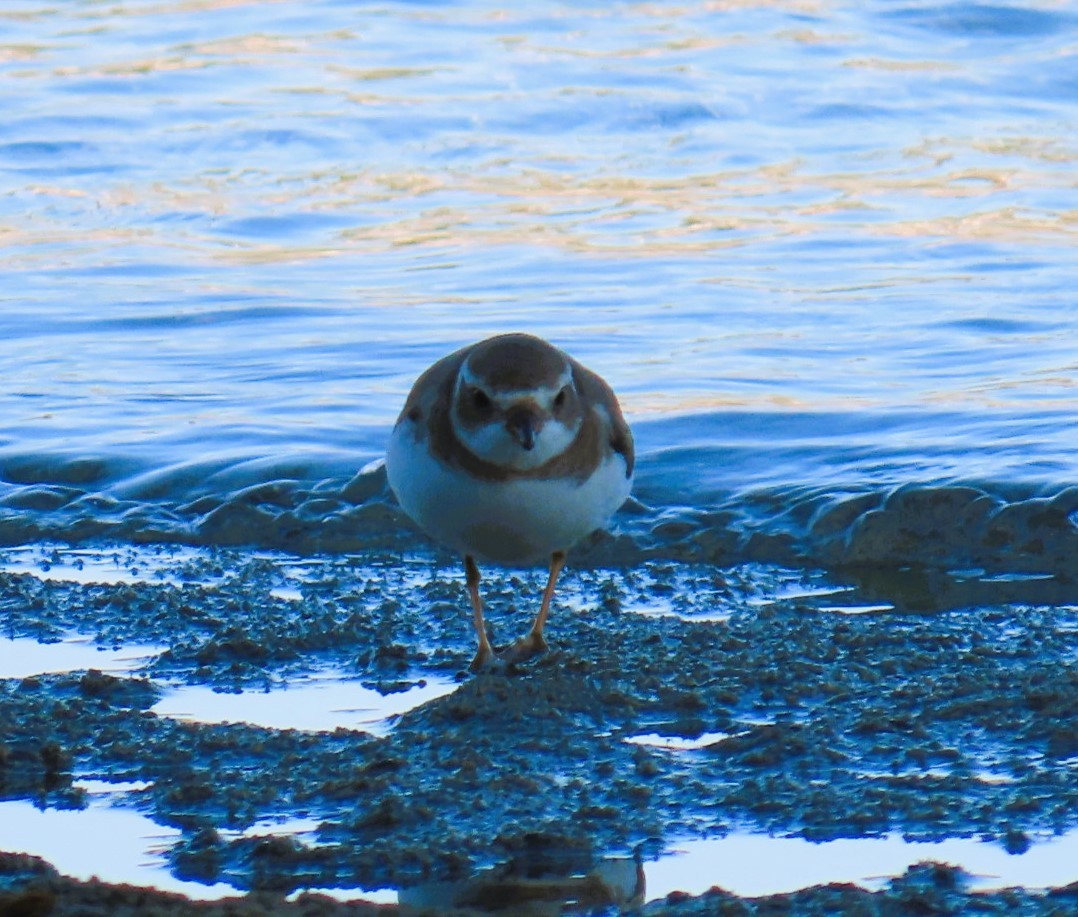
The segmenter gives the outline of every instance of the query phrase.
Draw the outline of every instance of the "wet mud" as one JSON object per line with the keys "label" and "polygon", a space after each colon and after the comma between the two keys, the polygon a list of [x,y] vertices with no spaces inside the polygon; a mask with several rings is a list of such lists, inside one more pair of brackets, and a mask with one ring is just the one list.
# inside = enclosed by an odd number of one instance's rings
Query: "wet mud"
{"label": "wet mud", "polygon": [[[1078,828],[1078,670],[1075,666],[1078,605],[1057,601],[1068,581],[1053,577],[996,579],[920,569],[846,569],[828,574],[774,565],[645,561],[630,568],[578,567],[569,571],[555,601],[546,656],[507,671],[471,676],[464,672],[474,650],[462,573],[434,557],[362,556],[323,559],[222,550],[157,549],[109,549],[133,581],[98,584],[49,580],[50,553],[42,549],[30,571],[0,573],[2,636],[55,640],[77,631],[102,646],[157,645],[161,650],[127,675],[85,670],[0,680],[0,798],[75,809],[87,803],[76,777],[144,783],[124,803],[182,833],[167,855],[177,877],[249,890],[285,913],[334,913],[327,902],[283,897],[301,889],[403,889],[400,908],[484,911],[505,900],[521,914],[520,894],[538,908],[554,886],[586,911],[632,908],[644,902],[648,863],[679,841],[747,830],[822,840],[900,835],[917,841],[961,837],[991,839],[1018,857],[1034,843]],[[320,732],[192,722],[155,714],[153,704],[178,684],[208,685],[221,692],[264,690],[329,667],[387,695],[433,679],[455,679],[459,687],[402,715],[382,737],[354,728]],[[920,866],[877,891],[842,886],[749,900],[718,891],[649,903],[654,913],[876,913],[943,912],[1073,914],[1076,891],[970,893],[960,871]],[[37,861],[8,857],[0,861],[0,913],[36,913],[34,900],[60,902],[114,895],[114,914],[132,893],[60,879]],[[484,583],[495,645],[509,643],[527,628],[542,586],[540,573],[489,572]],[[258,820],[298,817],[318,825],[306,835],[246,832]],[[161,896],[160,914],[214,909]],[[343,913],[373,913],[373,905],[332,905]]]}

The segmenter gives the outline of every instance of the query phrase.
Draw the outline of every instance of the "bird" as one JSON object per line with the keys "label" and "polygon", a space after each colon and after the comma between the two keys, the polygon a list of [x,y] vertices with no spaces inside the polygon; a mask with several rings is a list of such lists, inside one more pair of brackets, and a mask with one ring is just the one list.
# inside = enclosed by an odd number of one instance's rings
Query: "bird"
{"label": "bird", "polygon": [[[460,348],[437,361],[418,377],[391,432],[386,454],[387,480],[401,508],[426,534],[462,555],[477,645],[469,670],[479,672],[527,660],[548,650],[544,631],[557,582],[570,547],[605,525],[631,494],[635,459],[633,435],[611,387],[597,374],[542,338],[526,333],[506,333]],[[502,652],[496,654],[486,633],[479,563],[516,567],[548,564],[548,576],[539,609],[527,634]]]}

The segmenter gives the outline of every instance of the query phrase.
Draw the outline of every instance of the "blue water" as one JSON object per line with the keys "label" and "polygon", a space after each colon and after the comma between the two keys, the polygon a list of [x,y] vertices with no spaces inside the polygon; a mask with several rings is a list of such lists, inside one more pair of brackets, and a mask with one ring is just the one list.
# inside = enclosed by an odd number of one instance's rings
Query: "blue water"
{"label": "blue water", "polygon": [[[816,562],[925,560],[898,544],[903,531],[971,546],[946,560],[1070,571],[1078,551],[1078,260],[1075,256],[1078,148],[1078,13],[1054,1],[1004,5],[922,2],[664,4],[239,2],[149,0],[52,4],[14,0],[0,9],[0,139],[0,540],[107,538],[260,542],[263,531],[205,518],[255,484],[290,481],[289,527],[299,515],[315,530],[321,519],[311,493],[335,494],[380,452],[414,376],[448,350],[495,332],[522,328],[548,337],[603,374],[619,392],[640,444],[638,514],[622,525],[652,551],[675,541],[647,527],[658,517],[737,532],[721,549],[736,559],[758,532],[799,544]],[[881,508],[896,510],[895,531],[857,539]],[[944,507],[932,521],[902,502],[911,490]],[[305,546],[352,549],[380,539],[370,524],[353,540]],[[1033,532],[1044,506],[1053,512],[1047,532]]]}

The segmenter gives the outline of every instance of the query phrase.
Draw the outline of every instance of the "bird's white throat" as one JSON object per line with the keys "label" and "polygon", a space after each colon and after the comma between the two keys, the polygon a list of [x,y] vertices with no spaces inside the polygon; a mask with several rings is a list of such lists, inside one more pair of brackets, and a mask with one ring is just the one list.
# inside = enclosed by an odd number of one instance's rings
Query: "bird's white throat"
{"label": "bird's white throat", "polygon": [[576,435],[579,423],[572,429],[553,417],[546,418],[541,428],[536,431],[534,445],[530,450],[524,449],[519,441],[508,429],[503,419],[495,419],[478,426],[468,426],[461,424],[453,411],[451,421],[455,434],[464,447],[481,459],[504,468],[519,471],[526,471],[540,467],[561,454],[571,445]]}

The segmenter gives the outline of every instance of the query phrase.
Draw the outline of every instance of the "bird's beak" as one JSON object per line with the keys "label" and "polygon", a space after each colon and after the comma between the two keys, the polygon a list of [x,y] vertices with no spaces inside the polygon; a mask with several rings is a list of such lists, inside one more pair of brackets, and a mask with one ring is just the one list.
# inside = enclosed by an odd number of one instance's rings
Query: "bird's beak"
{"label": "bird's beak", "polygon": [[521,406],[511,409],[506,419],[506,426],[509,432],[525,451],[530,451],[534,448],[537,434],[542,428],[542,418],[532,409],[526,406]]}

